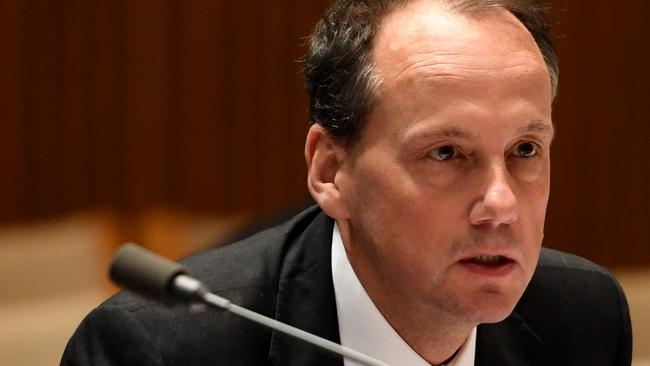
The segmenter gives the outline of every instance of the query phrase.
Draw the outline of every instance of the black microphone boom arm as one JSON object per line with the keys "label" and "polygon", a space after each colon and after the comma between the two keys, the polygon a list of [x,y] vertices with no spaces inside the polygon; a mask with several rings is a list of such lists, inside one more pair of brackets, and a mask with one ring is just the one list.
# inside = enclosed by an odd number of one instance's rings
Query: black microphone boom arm
{"label": "black microphone boom arm", "polygon": [[187,270],[182,265],[159,256],[132,243],[127,243],[120,247],[114,256],[110,266],[109,275],[112,280],[121,287],[141,295],[166,303],[180,302],[188,304],[201,303],[227,311],[256,323],[311,344],[326,351],[334,353],[367,366],[388,366],[387,364],[364,354],[318,336],[237,305],[224,298],[212,293],[203,283],[187,274]]}

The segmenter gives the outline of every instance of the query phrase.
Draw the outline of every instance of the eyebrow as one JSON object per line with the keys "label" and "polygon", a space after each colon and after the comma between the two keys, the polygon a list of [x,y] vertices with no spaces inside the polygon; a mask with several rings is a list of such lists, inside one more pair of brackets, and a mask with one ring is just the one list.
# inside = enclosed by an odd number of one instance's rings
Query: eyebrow
{"label": "eyebrow", "polygon": [[[409,132],[403,137],[402,142],[415,147],[422,141],[429,141],[447,138],[452,138],[470,140],[475,136],[471,132],[461,128],[453,126],[447,126],[433,130],[417,130]],[[518,134],[534,133],[538,133],[546,135],[552,139],[554,135],[554,129],[553,124],[543,120],[533,120],[526,125],[521,127],[517,130]]]}
{"label": "eyebrow", "polygon": [[403,142],[413,143],[424,140],[429,141],[438,139],[449,138],[471,139],[472,135],[469,131],[457,127],[449,126],[438,129],[433,130],[417,131],[413,131],[404,136]]}
{"label": "eyebrow", "polygon": [[554,134],[554,128],[552,124],[541,120],[533,120],[527,125],[522,127],[517,131],[520,133],[533,133],[531,132],[546,134],[553,138]]}

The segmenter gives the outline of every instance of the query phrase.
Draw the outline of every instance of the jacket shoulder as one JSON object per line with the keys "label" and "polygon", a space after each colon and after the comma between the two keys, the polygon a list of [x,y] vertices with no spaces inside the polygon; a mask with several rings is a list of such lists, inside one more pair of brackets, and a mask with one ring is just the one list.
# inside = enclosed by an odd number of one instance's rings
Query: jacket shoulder
{"label": "jacket shoulder", "polygon": [[[88,314],[68,343],[62,359],[61,365],[178,365],[201,364],[208,360],[216,364],[245,365],[262,363],[267,359],[271,333],[261,327],[227,312],[210,309],[190,309],[179,306],[165,306],[126,291],[121,291]],[[287,252],[296,239],[321,211],[310,208],[283,224],[263,231],[243,240],[193,255],[182,260],[191,275],[204,282],[211,291],[251,310],[271,317],[275,317],[278,280]]]}
{"label": "jacket shoulder", "polygon": [[555,250],[543,248],[536,270],[530,283],[515,310],[542,339],[546,356],[567,360],[567,354],[576,359],[571,364],[581,365],[593,364],[624,365],[630,363],[631,351],[631,329],[628,306],[624,293],[614,276],[606,269],[584,258]]}

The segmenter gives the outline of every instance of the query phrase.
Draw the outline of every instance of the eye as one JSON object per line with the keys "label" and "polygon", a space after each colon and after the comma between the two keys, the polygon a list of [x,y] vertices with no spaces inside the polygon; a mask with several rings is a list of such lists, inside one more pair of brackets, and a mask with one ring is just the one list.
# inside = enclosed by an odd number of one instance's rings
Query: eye
{"label": "eye", "polygon": [[430,151],[429,156],[434,159],[438,161],[447,161],[456,158],[459,154],[457,148],[451,145],[445,145],[438,148],[436,148]]}
{"label": "eye", "polygon": [[516,146],[515,151],[515,155],[518,157],[526,158],[530,158],[535,156],[538,154],[538,150],[536,145],[534,143],[530,142],[524,142]]}

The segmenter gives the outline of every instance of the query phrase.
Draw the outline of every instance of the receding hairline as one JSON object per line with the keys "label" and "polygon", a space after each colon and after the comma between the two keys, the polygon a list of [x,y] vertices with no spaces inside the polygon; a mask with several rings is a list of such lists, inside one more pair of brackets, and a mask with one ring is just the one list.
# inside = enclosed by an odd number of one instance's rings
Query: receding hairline
{"label": "receding hairline", "polygon": [[554,98],[556,93],[551,68],[544,56],[543,51],[534,36],[530,31],[512,11],[505,6],[510,5],[516,8],[517,1],[500,1],[496,0],[480,2],[473,0],[401,0],[394,3],[381,18],[377,26],[377,30],[371,42],[369,64],[370,76],[373,80],[374,88],[374,93],[373,98],[376,102],[381,95],[381,91],[384,81],[384,76],[376,61],[376,53],[377,43],[381,38],[385,24],[392,15],[401,8],[405,8],[411,4],[416,3],[432,3],[440,8],[441,11],[451,16],[455,16],[469,20],[502,14],[510,18],[511,24],[524,32],[537,54],[548,75],[551,86],[552,98]]}

